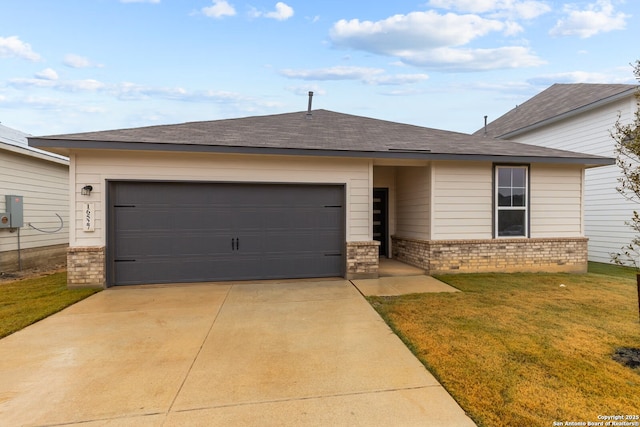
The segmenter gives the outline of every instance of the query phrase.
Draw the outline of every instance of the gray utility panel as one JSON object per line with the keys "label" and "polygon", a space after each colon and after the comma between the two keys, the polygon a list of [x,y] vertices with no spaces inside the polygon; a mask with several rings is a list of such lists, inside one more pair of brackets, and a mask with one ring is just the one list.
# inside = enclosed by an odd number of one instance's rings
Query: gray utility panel
{"label": "gray utility panel", "polygon": [[108,282],[117,285],[287,278],[343,276],[344,223],[344,187],[340,185],[252,184],[220,183],[135,182],[110,182],[109,187]]}

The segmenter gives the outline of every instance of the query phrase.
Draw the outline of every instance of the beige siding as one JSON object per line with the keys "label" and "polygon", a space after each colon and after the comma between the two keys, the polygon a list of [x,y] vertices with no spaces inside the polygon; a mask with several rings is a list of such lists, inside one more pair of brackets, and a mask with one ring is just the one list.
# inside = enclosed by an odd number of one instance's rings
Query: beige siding
{"label": "beige siding", "polygon": [[431,239],[430,228],[431,194],[431,174],[429,165],[422,167],[398,167],[396,173],[396,225],[395,234],[400,237],[427,240]]}
{"label": "beige siding", "polygon": [[433,207],[432,240],[479,239],[492,239],[492,164],[487,162],[438,162],[433,164]]}
{"label": "beige siding", "polygon": [[[23,195],[24,219],[24,226],[20,230],[20,245],[22,249],[29,249],[47,246],[69,244],[69,221],[68,194],[69,170],[67,165],[9,151],[0,150],[0,212],[5,212],[5,195]],[[5,229],[0,229],[0,252],[18,250],[17,232],[11,233]],[[63,229],[55,233],[46,233],[36,230],[28,225],[47,231],[56,231],[60,226],[60,221],[56,215],[61,215],[64,225]]]}
{"label": "beige siding", "polygon": [[[274,156],[229,155],[202,153],[119,152],[115,151],[89,152],[78,151],[71,157],[75,159],[73,204],[76,225],[71,237],[71,246],[100,246],[105,244],[105,207],[106,203],[105,184],[107,180],[125,180],[132,179],[145,180],[226,182],[315,183],[342,184],[346,185],[346,241],[371,241],[371,166],[368,160],[331,158],[326,159]],[[95,232],[82,231],[82,207],[84,202],[93,202],[95,206]],[[89,197],[80,195],[81,188],[87,184],[92,185],[94,190]]]}
{"label": "beige siding", "polygon": [[530,171],[530,225],[531,237],[535,238],[558,237],[583,237],[582,210],[582,186],[583,168],[578,166],[572,166],[532,165]]}

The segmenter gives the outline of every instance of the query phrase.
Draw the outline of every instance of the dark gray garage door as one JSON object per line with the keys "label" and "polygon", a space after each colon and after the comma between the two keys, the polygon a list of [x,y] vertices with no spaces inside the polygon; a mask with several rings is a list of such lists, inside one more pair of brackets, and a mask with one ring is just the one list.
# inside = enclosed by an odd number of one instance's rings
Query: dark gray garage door
{"label": "dark gray garage door", "polygon": [[207,281],[342,276],[344,239],[343,186],[328,185],[228,184],[135,182],[111,182],[109,186],[109,282],[115,285]]}

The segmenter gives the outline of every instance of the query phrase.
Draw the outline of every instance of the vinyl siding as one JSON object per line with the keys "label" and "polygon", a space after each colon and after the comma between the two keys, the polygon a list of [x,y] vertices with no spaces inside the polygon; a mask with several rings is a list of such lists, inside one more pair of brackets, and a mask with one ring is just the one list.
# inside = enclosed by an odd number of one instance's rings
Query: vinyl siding
{"label": "vinyl siding", "polygon": [[[346,184],[346,241],[371,241],[371,166],[368,160],[354,159],[313,159],[279,156],[251,156],[178,153],[100,151],[92,152],[80,150],[72,155],[75,168],[72,172],[75,191],[72,202],[74,209],[75,225],[71,238],[71,246],[100,246],[105,244],[105,210],[106,203],[105,184],[106,180],[138,180],[226,182],[305,183]],[[82,231],[82,207],[85,202],[95,203],[95,232]],[[94,190],[89,197],[80,195],[81,188],[87,184],[92,185]]]}
{"label": "vinyl siding", "polygon": [[431,176],[430,167],[425,166],[423,167],[398,167],[396,173],[396,226],[395,233],[398,237],[428,240],[431,238],[430,231],[430,226],[431,194],[430,190],[431,184]]}
{"label": "vinyl siding", "polygon": [[487,162],[438,162],[433,164],[433,207],[432,240],[477,239],[492,239],[492,164]]}
{"label": "vinyl siding", "polygon": [[[584,226],[585,234],[589,239],[589,260],[607,263],[611,262],[611,252],[617,252],[634,237],[633,231],[624,223],[632,217],[633,210],[637,208],[637,204],[626,200],[616,192],[617,179],[620,175],[618,167],[614,165],[586,170],[584,190]],[[614,157],[614,147],[615,143],[610,134],[619,115],[622,123],[631,123],[636,106],[635,98],[628,98],[545,127],[513,138],[515,141],[542,146],[605,156]]]}
{"label": "vinyl siding", "polygon": [[567,166],[539,165],[534,164],[530,168],[530,234],[532,238],[583,237],[582,202],[582,185],[583,167]]}
{"label": "vinyl siding", "polygon": [[[23,203],[24,225],[20,230],[20,248],[25,249],[68,244],[69,240],[69,206],[68,202],[69,170],[67,165],[9,151],[0,150],[0,212],[6,212],[5,195],[23,195]],[[18,250],[18,243],[17,232],[11,233],[6,229],[0,229],[0,252]],[[56,231],[60,226],[60,221],[56,214],[61,216],[63,223],[63,227],[60,231],[53,233],[46,233],[33,229],[28,224],[45,231]]]}

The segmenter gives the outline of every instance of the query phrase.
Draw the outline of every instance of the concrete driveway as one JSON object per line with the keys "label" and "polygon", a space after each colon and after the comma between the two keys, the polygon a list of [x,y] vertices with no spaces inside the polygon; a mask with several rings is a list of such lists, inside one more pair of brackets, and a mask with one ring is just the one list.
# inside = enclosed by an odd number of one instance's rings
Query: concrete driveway
{"label": "concrete driveway", "polygon": [[0,426],[72,425],[95,426],[284,426],[475,426],[465,413],[392,332],[348,280],[333,280],[148,286],[108,289],[0,341]]}

